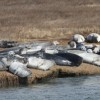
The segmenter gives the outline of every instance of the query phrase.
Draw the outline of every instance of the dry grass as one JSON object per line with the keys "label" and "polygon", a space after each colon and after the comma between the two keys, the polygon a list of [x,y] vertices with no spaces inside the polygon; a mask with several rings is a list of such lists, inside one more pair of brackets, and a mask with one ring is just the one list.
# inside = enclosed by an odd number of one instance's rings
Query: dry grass
{"label": "dry grass", "polygon": [[4,71],[0,71],[0,87],[4,87],[13,86],[18,86],[19,85],[19,81],[18,77],[8,72]]}
{"label": "dry grass", "polygon": [[85,34],[91,32],[96,32],[100,33],[100,22],[99,18],[100,14],[100,1],[98,0],[0,0],[0,38],[5,39],[7,38],[20,41],[29,41],[32,39],[36,38],[40,38],[44,39],[44,38],[48,39],[53,38],[67,38],[67,35],[70,34],[78,33],[83,33]]}
{"label": "dry grass", "polygon": [[66,67],[68,68],[65,67],[61,68],[59,67],[61,71],[61,73],[59,74],[61,74],[65,73],[65,76],[67,72],[68,76],[69,75],[73,74],[74,76],[87,75],[93,75],[100,74],[100,67],[98,67],[94,65],[83,63],[81,66],[77,67]]}
{"label": "dry grass", "polygon": [[51,69],[47,71],[44,71],[36,69],[30,69],[32,73],[32,75],[26,78],[22,78],[18,77],[17,76],[12,74],[8,72],[2,71],[0,71],[0,87],[15,86],[21,85],[21,84],[25,85],[36,84],[36,83],[43,82],[49,79],[57,77],[66,77],[73,76],[88,75],[95,75],[100,74],[100,67],[99,67],[92,65],[83,63],[82,65],[78,67],[62,66],[56,66],[58,65],[51,67]]}
{"label": "dry grass", "polygon": [[100,67],[97,67],[97,66],[84,63],[80,66],[78,67],[63,66],[57,66],[57,65],[50,68],[50,70],[46,71],[36,70],[38,69],[31,69],[32,73],[33,74],[29,77],[28,78],[27,82],[28,84],[32,84],[40,82],[43,82],[49,78],[49,79],[57,77],[65,77],[74,76],[89,75],[95,75],[100,74]]}

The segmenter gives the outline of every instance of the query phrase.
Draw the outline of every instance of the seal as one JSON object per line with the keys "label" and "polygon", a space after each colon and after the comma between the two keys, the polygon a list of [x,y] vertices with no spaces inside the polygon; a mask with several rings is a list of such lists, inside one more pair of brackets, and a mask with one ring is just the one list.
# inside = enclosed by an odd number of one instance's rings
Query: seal
{"label": "seal", "polygon": [[79,34],[76,34],[72,36],[72,40],[78,43],[83,43],[85,40],[84,36],[83,36]]}
{"label": "seal", "polygon": [[53,60],[57,65],[68,66],[79,66],[82,62],[82,58],[74,54],[67,53],[63,53],[51,54],[46,53],[42,51],[41,51],[37,53],[33,56],[44,58],[42,59]]}
{"label": "seal", "polygon": [[30,75],[31,73],[31,71],[27,69],[27,64],[28,64],[27,60],[23,57],[17,55],[12,51],[8,52],[8,53],[7,57],[1,58],[1,60],[6,67],[7,69],[8,67],[8,71],[14,74],[15,74],[20,77],[26,77]]}
{"label": "seal", "polygon": [[86,41],[92,43],[100,42],[100,35],[96,33],[92,33],[90,34],[86,37]]}
{"label": "seal", "polygon": [[14,74],[20,77],[27,77],[32,74],[31,73],[31,72],[28,68],[27,70],[27,66],[26,68],[27,64],[24,64],[15,60],[12,62],[11,63],[9,67],[9,71]]}
{"label": "seal", "polygon": [[90,63],[95,65],[100,66],[100,56],[98,54],[90,53],[85,52],[87,51],[75,50],[68,50],[67,52],[78,55],[79,56],[83,58],[83,62]]}
{"label": "seal", "polygon": [[27,58],[28,60],[28,66],[29,68],[33,68],[40,69],[45,71],[49,69],[50,67],[54,66],[55,62],[51,60],[44,59],[32,56]]}
{"label": "seal", "polygon": [[66,52],[68,53],[59,53],[54,55],[56,55],[64,58],[71,62],[71,63],[73,66],[77,66],[81,65],[82,61],[83,63],[83,58],[77,55],[70,53]]}

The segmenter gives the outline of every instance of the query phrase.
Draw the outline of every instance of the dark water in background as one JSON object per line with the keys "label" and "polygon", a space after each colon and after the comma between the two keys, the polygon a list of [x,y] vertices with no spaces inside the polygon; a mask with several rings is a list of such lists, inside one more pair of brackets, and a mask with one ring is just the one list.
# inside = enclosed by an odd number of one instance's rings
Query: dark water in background
{"label": "dark water in background", "polygon": [[0,100],[100,100],[100,76],[86,76],[82,77],[77,77],[61,78],[57,78],[49,81],[45,83],[40,84],[31,86],[11,88],[1,88],[0,91]]}

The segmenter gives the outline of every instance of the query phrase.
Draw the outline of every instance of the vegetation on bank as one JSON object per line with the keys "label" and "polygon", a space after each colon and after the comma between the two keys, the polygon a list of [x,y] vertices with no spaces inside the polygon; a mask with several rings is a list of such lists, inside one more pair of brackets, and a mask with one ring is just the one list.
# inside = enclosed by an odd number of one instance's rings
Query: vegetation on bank
{"label": "vegetation on bank", "polygon": [[57,39],[62,38],[66,38],[70,35],[75,33],[79,33],[86,34],[91,32],[95,32],[99,33],[100,31],[100,22],[99,18],[100,14],[100,1],[98,0],[0,0],[0,39],[9,39],[21,41],[30,41],[37,38],[40,39],[48,39],[53,38]]}
{"label": "vegetation on bank", "polygon": [[50,70],[46,71],[44,71],[36,69],[30,69],[32,73],[32,75],[28,77],[24,78],[21,78],[17,76],[12,74],[12,73],[4,71],[0,71],[0,87],[6,87],[13,86],[28,85],[34,84],[42,82],[49,80],[53,78],[60,77],[67,77],[72,76],[70,77],[85,75],[95,75],[100,74],[100,67],[96,67],[98,66],[83,63],[82,65],[78,67],[62,66],[53,66]]}

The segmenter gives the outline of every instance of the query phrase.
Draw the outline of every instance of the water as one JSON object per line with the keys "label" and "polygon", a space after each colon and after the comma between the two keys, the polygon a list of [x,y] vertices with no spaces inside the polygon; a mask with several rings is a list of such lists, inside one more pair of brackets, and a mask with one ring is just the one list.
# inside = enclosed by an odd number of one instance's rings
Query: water
{"label": "water", "polygon": [[51,80],[45,83],[40,84],[31,86],[11,88],[1,88],[0,91],[0,100],[100,100],[100,76],[86,76],[82,77],[75,77],[63,78],[59,78]]}

